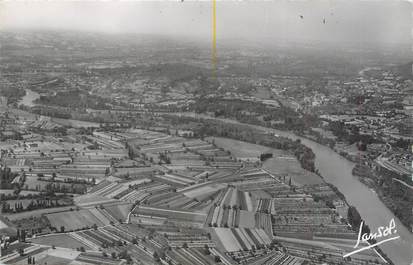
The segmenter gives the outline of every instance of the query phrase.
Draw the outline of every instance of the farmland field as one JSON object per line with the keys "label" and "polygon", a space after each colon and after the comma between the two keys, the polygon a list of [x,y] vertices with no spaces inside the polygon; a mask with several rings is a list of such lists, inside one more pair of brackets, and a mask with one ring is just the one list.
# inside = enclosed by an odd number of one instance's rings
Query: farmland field
{"label": "farmland field", "polygon": [[91,253],[81,253],[76,259],[76,261],[81,262],[81,264],[87,262],[88,264],[105,265],[116,265],[121,264],[124,262],[122,260],[118,260],[105,257],[103,257],[100,253],[100,255],[96,253],[97,254]]}
{"label": "farmland field", "polygon": [[258,248],[263,245],[271,244],[271,241],[267,234],[261,229],[237,228],[214,228],[214,231],[217,236],[227,252],[231,252],[243,250],[251,250],[254,245],[254,248]]}
{"label": "farmland field", "polygon": [[99,127],[99,123],[83,121],[78,120],[66,119],[56,118],[52,118],[52,121],[56,123],[64,126],[68,126],[76,128],[83,127]]}
{"label": "farmland field", "polygon": [[38,261],[38,264],[67,264],[71,262],[71,259],[68,259],[59,257],[52,255],[46,255],[46,256],[36,260],[37,263]]}
{"label": "farmland field", "polygon": [[180,264],[187,265],[204,265],[215,264],[215,263],[211,256],[203,254],[205,252],[203,248],[191,248],[189,249],[178,249],[174,250],[170,253],[167,255],[170,255],[176,260],[180,262]]}
{"label": "farmland field", "polygon": [[114,217],[117,220],[125,220],[132,207],[132,205],[131,203],[128,203],[124,204],[113,204],[104,205],[106,211],[108,211],[110,215]]}
{"label": "farmland field", "polygon": [[0,189],[0,194],[3,195],[12,195],[14,192],[14,190],[12,189]]}
{"label": "farmland field", "polygon": [[95,224],[99,226],[103,226],[105,224],[101,220],[97,219],[89,210],[77,210],[79,211],[73,210],[75,211],[70,211],[48,214],[46,215],[52,226],[59,230],[62,225],[65,229],[65,231],[69,231],[87,227],[91,227]]}
{"label": "farmland field", "polygon": [[275,157],[267,159],[264,163],[263,167],[273,174],[280,175],[287,175],[291,177],[293,182],[300,185],[305,185],[322,184],[323,182],[321,178],[315,174],[311,172],[304,170],[301,166],[296,158],[291,156],[282,156],[280,157]]}
{"label": "farmland field", "polygon": [[0,229],[7,228],[8,227],[4,222],[0,220]]}
{"label": "farmland field", "polygon": [[32,176],[28,176],[27,178],[26,176],[25,187],[27,186],[27,188],[32,190],[36,190],[40,191],[45,189],[46,185],[50,183],[49,182],[38,180],[38,177]]}
{"label": "farmland field", "polygon": [[53,235],[42,236],[30,239],[30,242],[42,245],[47,245],[65,248],[68,248],[75,249],[83,246],[86,249],[90,249],[88,246],[70,236],[69,234],[51,234]]}
{"label": "farmland field", "polygon": [[224,184],[214,183],[213,184],[203,185],[198,188],[196,188],[189,190],[183,192],[185,196],[192,198],[204,197],[214,193],[218,190],[223,188],[227,185]]}
{"label": "farmland field", "polygon": [[197,222],[201,223],[205,222],[206,214],[197,212],[193,212],[177,210],[166,209],[151,207],[139,206],[141,207],[136,208],[134,212],[136,214],[147,216],[150,216],[158,218],[166,218],[169,220],[179,220],[183,222]]}
{"label": "farmland field", "polygon": [[240,213],[239,227],[254,228],[255,226],[255,216],[253,212],[245,211],[241,210]]}
{"label": "farmland field", "polygon": [[74,197],[74,201],[75,205],[81,206],[96,205],[114,201],[113,199],[104,197],[99,195],[93,194],[87,193],[89,194],[86,194]]}

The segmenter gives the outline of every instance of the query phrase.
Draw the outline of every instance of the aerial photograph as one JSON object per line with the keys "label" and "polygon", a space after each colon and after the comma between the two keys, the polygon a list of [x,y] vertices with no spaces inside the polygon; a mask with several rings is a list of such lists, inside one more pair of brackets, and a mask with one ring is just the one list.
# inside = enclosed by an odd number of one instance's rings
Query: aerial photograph
{"label": "aerial photograph", "polygon": [[246,0],[242,1],[220,0],[101,1],[9,0],[0,3],[0,264],[77,265],[350,265],[413,265],[413,2],[397,0]]}

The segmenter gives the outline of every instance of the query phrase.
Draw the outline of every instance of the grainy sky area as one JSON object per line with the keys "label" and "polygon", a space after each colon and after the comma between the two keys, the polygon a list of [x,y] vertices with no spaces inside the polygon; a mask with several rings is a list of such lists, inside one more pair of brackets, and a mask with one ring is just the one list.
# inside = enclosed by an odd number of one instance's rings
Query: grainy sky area
{"label": "grainy sky area", "polygon": [[[278,0],[273,2],[231,1],[217,1],[217,32],[218,40],[233,39],[255,40],[253,41],[282,39],[298,41],[306,41],[310,40],[344,42],[361,42],[368,41],[380,43],[407,44],[411,42],[412,23],[411,19],[412,9],[410,2],[389,0],[375,1],[335,0],[282,1]],[[26,28],[24,29],[63,29],[106,32],[111,33],[145,33],[180,36],[185,36],[210,39],[212,23],[212,1],[188,1],[133,2],[107,1],[92,1],[62,2],[55,1],[15,2],[0,2],[0,29]]]}

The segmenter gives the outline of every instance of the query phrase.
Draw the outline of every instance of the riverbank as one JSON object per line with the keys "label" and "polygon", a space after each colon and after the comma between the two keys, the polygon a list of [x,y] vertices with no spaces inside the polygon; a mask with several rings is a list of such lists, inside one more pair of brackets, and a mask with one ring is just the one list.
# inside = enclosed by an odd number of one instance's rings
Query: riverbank
{"label": "riverbank", "polygon": [[413,191],[409,188],[405,188],[400,184],[396,189],[393,180],[379,174],[372,166],[373,163],[369,163],[370,166],[365,165],[363,161],[357,156],[352,155],[343,150],[338,149],[329,145],[323,143],[329,142],[322,138],[314,137],[310,137],[313,135],[306,135],[300,134],[300,136],[316,142],[330,148],[332,150],[342,157],[355,164],[352,171],[353,176],[357,177],[361,183],[365,185],[377,195],[382,202],[401,222],[408,230],[412,234],[413,230],[411,207],[413,204]]}
{"label": "riverbank", "polygon": [[[353,168],[352,174],[359,179],[359,181],[365,185],[373,191],[379,198],[382,202],[403,224],[409,231],[409,232],[413,233],[413,227],[409,215],[411,207],[405,205],[409,203],[409,202],[402,201],[400,198],[396,198],[390,189],[383,188],[383,182],[387,182],[387,185],[392,186],[394,181],[387,180],[381,176],[377,175],[378,174],[375,170],[370,167],[360,163],[360,160],[356,159],[344,151],[338,149],[329,145],[325,145],[323,139],[315,137],[311,137],[311,135],[300,134],[300,138],[301,137],[314,141],[329,148],[335,152],[342,157],[355,164]],[[363,168],[363,172],[359,172],[358,168]],[[411,195],[406,197],[412,197]],[[402,193],[402,190],[399,191]]]}

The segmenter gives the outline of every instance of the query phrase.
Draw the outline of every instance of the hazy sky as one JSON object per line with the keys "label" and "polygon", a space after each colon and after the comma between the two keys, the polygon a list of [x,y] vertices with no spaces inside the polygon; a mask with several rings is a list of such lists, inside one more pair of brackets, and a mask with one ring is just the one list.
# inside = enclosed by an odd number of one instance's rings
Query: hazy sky
{"label": "hazy sky", "polygon": [[[409,43],[411,39],[412,24],[411,17],[412,12],[411,3],[404,1],[383,0],[379,1],[329,0],[287,1],[278,0],[270,2],[232,1],[217,1],[217,31],[218,41],[228,38],[239,38],[247,40],[276,39],[280,38],[298,40],[372,41],[378,42]],[[145,33],[193,36],[211,39],[212,1],[186,1],[131,2],[117,1],[91,1],[63,2],[53,1],[17,2],[13,1],[0,3],[0,29],[24,28],[41,29],[66,29],[92,31],[100,31],[114,33],[122,32]]]}

